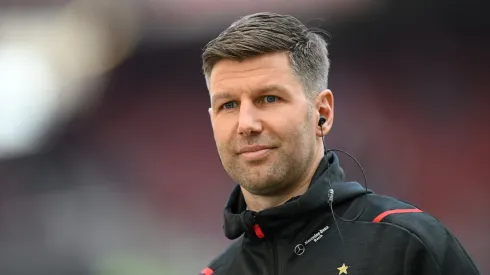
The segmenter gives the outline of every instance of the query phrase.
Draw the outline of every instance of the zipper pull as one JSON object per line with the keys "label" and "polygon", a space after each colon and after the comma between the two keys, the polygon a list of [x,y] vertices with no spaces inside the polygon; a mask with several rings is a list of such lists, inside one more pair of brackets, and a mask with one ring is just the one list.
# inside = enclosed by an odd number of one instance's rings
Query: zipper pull
{"label": "zipper pull", "polygon": [[261,239],[265,237],[265,236],[260,227],[258,224],[254,224],[254,230],[257,237]]}
{"label": "zipper pull", "polygon": [[254,216],[254,223],[253,228],[256,235],[259,239],[263,239],[265,236],[262,230],[259,225],[256,221],[256,217],[254,214],[253,218]]}

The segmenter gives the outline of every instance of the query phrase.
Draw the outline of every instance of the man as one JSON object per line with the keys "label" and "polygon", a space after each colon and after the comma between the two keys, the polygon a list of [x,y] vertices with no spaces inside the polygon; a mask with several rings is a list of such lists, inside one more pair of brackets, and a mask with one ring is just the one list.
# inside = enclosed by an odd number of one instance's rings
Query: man
{"label": "man", "polygon": [[436,219],[411,205],[389,197],[377,195],[354,182],[344,182],[344,173],[334,152],[325,154],[322,138],[331,130],[334,116],[334,96],[327,86],[329,62],[326,42],[317,34],[310,31],[294,17],[270,13],[259,13],[243,17],[234,23],[206,46],[203,55],[203,69],[211,100],[210,116],[218,152],[225,170],[238,185],[232,193],[224,210],[224,229],[226,237],[236,241],[224,252],[215,258],[201,273],[205,275],[336,274],[472,275],[480,273],[456,238]]}

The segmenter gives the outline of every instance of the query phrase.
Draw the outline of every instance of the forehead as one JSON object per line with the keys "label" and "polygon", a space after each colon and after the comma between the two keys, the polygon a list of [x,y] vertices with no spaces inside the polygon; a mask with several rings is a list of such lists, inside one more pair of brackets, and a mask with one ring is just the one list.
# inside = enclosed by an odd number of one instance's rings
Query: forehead
{"label": "forehead", "polygon": [[294,86],[294,88],[301,84],[297,78],[293,73],[288,53],[284,52],[266,54],[240,61],[226,59],[218,62],[214,67],[211,73],[209,81],[209,89],[211,94],[218,92],[245,89],[255,89],[261,86],[275,85],[279,84],[289,86]]}

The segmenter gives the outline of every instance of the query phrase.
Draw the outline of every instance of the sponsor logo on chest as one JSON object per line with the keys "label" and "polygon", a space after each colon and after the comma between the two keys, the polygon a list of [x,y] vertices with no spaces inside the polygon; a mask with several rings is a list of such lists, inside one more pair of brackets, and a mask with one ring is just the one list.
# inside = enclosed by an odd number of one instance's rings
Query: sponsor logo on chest
{"label": "sponsor logo on chest", "polygon": [[299,256],[303,254],[306,250],[306,246],[311,243],[314,242],[316,243],[317,242],[323,237],[324,232],[326,232],[329,228],[329,226],[324,226],[326,227],[322,228],[317,232],[309,238],[303,243],[301,243],[295,246],[294,251],[295,254]]}

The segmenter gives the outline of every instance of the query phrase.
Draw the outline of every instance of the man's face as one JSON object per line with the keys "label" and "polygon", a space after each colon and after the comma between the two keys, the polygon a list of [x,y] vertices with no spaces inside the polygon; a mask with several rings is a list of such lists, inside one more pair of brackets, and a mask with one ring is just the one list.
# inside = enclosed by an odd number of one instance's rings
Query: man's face
{"label": "man's face", "polygon": [[231,178],[252,194],[267,196],[284,192],[302,180],[309,167],[314,161],[318,147],[316,129],[317,119],[313,117],[314,107],[306,97],[302,84],[293,73],[287,53],[273,53],[242,61],[222,60],[216,64],[210,76],[209,85],[211,100],[210,115],[218,152],[225,170]]}

